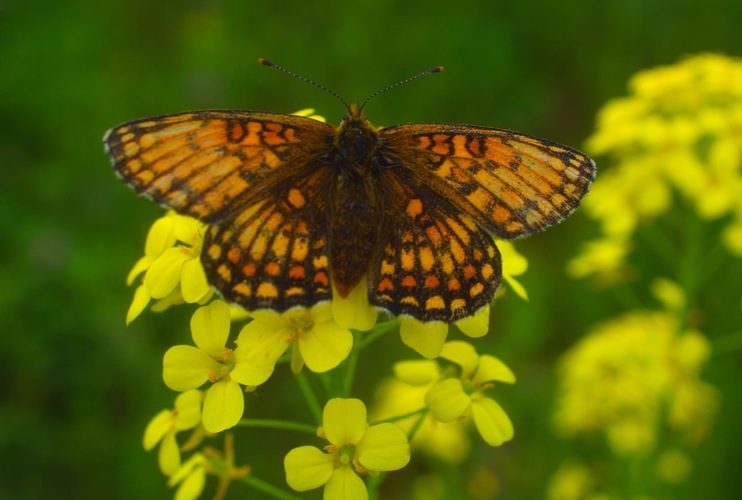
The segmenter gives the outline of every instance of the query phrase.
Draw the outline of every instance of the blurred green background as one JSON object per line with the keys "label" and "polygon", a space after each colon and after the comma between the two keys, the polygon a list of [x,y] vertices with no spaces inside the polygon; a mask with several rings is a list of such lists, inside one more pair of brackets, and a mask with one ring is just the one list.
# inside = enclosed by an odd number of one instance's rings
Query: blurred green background
{"label": "blurred green background", "polygon": [[[3,243],[0,247],[0,313],[4,332],[0,337],[0,498],[160,498],[172,495],[157,467],[155,452],[145,453],[140,445],[144,426],[158,410],[171,406],[175,394],[161,384],[161,356],[170,345],[188,342],[188,308],[143,316],[127,328],[123,321],[133,291],[124,285],[125,276],[142,251],[147,228],[163,209],[136,196],[114,177],[100,142],[105,129],[135,118],[201,108],[229,108],[291,112],[311,105],[335,124],[345,110],[332,96],[255,63],[262,56],[331,88],[350,100],[361,100],[374,91],[436,65],[445,65],[446,71],[398,88],[372,101],[365,110],[375,125],[409,122],[457,122],[513,129],[580,147],[593,128],[596,111],[607,99],[624,94],[627,78],[640,69],[675,62],[686,54],[715,50],[734,56],[742,55],[742,3],[732,0],[644,0],[581,2],[422,1],[290,2],[219,1],[105,2],[96,1],[0,0],[0,217]],[[493,333],[476,345],[505,359],[519,376],[519,383],[498,393],[516,426],[516,441],[502,448],[484,450],[498,477],[501,498],[540,498],[548,478],[570,449],[549,431],[555,359],[594,323],[622,311],[612,295],[565,277],[563,265],[583,241],[595,235],[595,227],[578,213],[568,222],[518,245],[532,265],[522,281],[532,296],[527,304],[510,293],[493,307]],[[712,360],[704,377],[720,389],[723,401],[715,432],[697,452],[693,477],[673,494],[685,498],[732,498],[739,495],[742,440],[739,350]],[[264,477],[281,485],[280,458],[293,443],[267,432],[238,434],[238,463],[249,463]],[[285,374],[248,406],[264,417],[292,408],[295,391]],[[705,314],[739,314],[739,284],[720,282],[719,296],[733,295]],[[369,384],[387,373],[391,362],[365,360]],[[385,340],[392,360],[413,356],[394,335]],[[261,498],[257,493],[237,484],[229,498]],[[358,396],[368,397],[372,388],[361,383]],[[738,260],[729,271],[740,277]]]}

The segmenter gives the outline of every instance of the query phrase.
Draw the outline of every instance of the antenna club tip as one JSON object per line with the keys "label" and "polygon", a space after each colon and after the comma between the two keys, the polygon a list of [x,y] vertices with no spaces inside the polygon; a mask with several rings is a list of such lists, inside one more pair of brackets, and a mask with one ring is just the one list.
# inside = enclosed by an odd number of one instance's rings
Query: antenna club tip
{"label": "antenna club tip", "polygon": [[435,73],[444,71],[444,66],[438,66],[433,68],[429,71],[432,73]]}
{"label": "antenna club tip", "polygon": [[259,58],[258,61],[259,64],[270,67],[274,67],[274,64],[267,60],[263,58]]}

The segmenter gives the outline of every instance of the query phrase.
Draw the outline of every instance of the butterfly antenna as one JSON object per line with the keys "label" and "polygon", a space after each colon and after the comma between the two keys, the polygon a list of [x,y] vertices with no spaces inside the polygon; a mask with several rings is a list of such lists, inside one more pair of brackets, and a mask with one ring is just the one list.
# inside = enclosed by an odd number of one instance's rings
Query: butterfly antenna
{"label": "butterfly antenna", "polygon": [[340,100],[348,109],[349,106],[345,99],[343,99],[340,95],[324,86],[313,81],[307,78],[290,71],[286,69],[263,58],[259,58],[258,63],[264,66],[276,69],[293,77],[319,88]]}
{"label": "butterfly antenna", "polygon": [[426,75],[440,72],[444,70],[444,66],[437,66],[414,76],[393,84],[387,87],[375,92],[366,98],[360,108],[363,109],[368,102],[373,98],[387,91],[399,86],[410,82],[416,79]]}

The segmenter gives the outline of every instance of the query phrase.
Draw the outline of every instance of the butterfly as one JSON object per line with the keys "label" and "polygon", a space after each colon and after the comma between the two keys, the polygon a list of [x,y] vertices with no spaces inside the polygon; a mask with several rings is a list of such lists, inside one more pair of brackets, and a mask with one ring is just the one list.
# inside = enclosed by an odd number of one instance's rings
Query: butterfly
{"label": "butterfly", "polygon": [[358,284],[366,284],[369,303],[397,315],[409,315],[421,321],[452,322],[471,315],[491,302],[502,278],[502,263],[494,238],[512,239],[538,232],[564,219],[579,205],[595,176],[595,163],[581,152],[547,140],[503,129],[440,123],[415,123],[375,128],[363,113],[364,104],[346,104],[347,113],[337,127],[307,117],[258,111],[224,110],[192,111],[130,121],[106,132],[103,141],[117,175],[137,192],[159,204],[209,224],[200,258],[210,283],[228,301],[250,310],[269,309],[280,311],[330,300],[334,292],[345,298]]}

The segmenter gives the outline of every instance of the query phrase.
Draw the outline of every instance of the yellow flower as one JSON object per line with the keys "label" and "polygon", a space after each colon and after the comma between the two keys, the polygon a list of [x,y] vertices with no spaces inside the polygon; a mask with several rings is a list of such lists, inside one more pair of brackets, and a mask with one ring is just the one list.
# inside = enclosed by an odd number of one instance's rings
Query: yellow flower
{"label": "yellow flower", "polygon": [[144,449],[149,451],[160,442],[158,458],[159,466],[164,475],[170,476],[176,472],[181,464],[180,451],[175,437],[178,432],[195,428],[201,421],[201,409],[202,393],[197,390],[192,390],[181,393],[176,399],[174,410],[163,410],[150,421],[145,430],[143,441]]}
{"label": "yellow flower", "polygon": [[[742,136],[739,132],[742,122],[742,78],[742,60],[715,54],[700,54],[674,65],[650,69],[636,74],[629,83],[629,96],[608,102],[599,113],[597,129],[587,142],[587,152],[605,156],[613,166],[599,176],[583,204],[584,213],[599,221],[603,236],[570,264],[570,273],[575,276],[604,272],[613,273],[620,267],[639,224],[647,223],[674,207],[673,198],[681,198],[692,204],[701,218],[708,219],[731,215],[723,239],[730,252],[742,255],[742,237],[738,228],[742,226]],[[613,252],[603,252],[603,260],[597,258],[599,248],[607,249],[612,244]]]}
{"label": "yellow flower", "polygon": [[591,470],[586,466],[580,463],[570,461],[561,465],[557,471],[553,474],[548,483],[546,498],[549,500],[580,500],[596,498],[601,498],[594,493],[595,479]]}
{"label": "yellow flower", "polygon": [[366,419],[366,408],[361,400],[335,398],[327,402],[323,412],[323,425],[320,432],[330,444],[325,447],[326,453],[312,446],[303,446],[292,450],[283,458],[287,484],[296,491],[307,491],[325,485],[324,498],[332,500],[349,499],[367,499],[368,495],[364,482],[357,474],[368,473],[374,475],[381,471],[389,471],[398,470],[406,466],[410,458],[409,445],[404,431],[396,425],[389,423],[368,426]]}
{"label": "yellow flower", "polygon": [[[709,428],[717,405],[715,389],[700,380],[699,373],[710,352],[708,341],[696,331],[681,331],[674,316],[666,312],[632,312],[597,326],[564,355],[560,361],[556,411],[554,417],[557,431],[565,437],[600,430],[604,432],[614,454],[625,456],[641,455],[653,450],[663,423],[693,442],[699,440]],[[676,290],[661,292],[671,301],[678,301]]]}
{"label": "yellow flower", "polygon": [[166,385],[175,391],[185,391],[197,388],[208,381],[213,383],[206,392],[202,416],[204,428],[209,432],[220,432],[237,424],[244,411],[244,399],[240,383],[250,389],[265,382],[273,372],[273,364],[265,362],[238,348],[234,350],[225,347],[229,335],[230,325],[230,308],[225,302],[218,300],[198,309],[194,314],[191,321],[192,338],[197,347],[182,345],[171,347],[165,354],[163,362],[163,378]]}
{"label": "yellow flower", "polygon": [[458,378],[447,378],[437,383],[426,392],[425,403],[437,420],[444,422],[452,422],[470,415],[483,440],[491,446],[498,446],[512,439],[514,434],[512,423],[507,415],[498,403],[484,395],[484,391],[493,387],[495,381],[511,384],[515,382],[515,375],[502,361],[491,355],[478,355],[474,347],[465,342],[453,341],[445,343],[440,356],[458,365],[461,373]]}
{"label": "yellow flower", "polygon": [[353,344],[353,337],[349,330],[340,327],[334,320],[332,314],[332,307],[330,303],[321,303],[309,309],[303,308],[295,308],[282,313],[266,310],[255,311],[250,314],[254,320],[244,327],[240,333],[237,342],[239,349],[252,359],[259,360],[261,364],[274,366],[278,358],[292,345],[292,370],[297,374],[305,363],[312,372],[325,372],[337,366],[348,356]]}
{"label": "yellow flower", "polygon": [[[425,407],[424,398],[426,393],[442,376],[439,363],[431,360],[406,360],[394,364],[394,376],[382,381],[376,392],[376,401],[372,414],[372,420],[387,420],[400,415],[410,414]],[[412,449],[454,464],[461,463],[470,453],[470,441],[464,427],[455,422],[447,423],[439,422],[429,412],[420,425],[420,414],[413,414],[401,420],[395,419],[395,423],[408,433],[416,426],[416,431],[410,443]]]}
{"label": "yellow flower", "polygon": [[145,245],[145,255],[134,265],[127,278],[127,284],[131,285],[139,274],[145,273],[141,284],[135,292],[134,299],[127,314],[127,324],[134,320],[144,309],[152,299],[160,299],[159,305],[161,310],[173,304],[184,302],[193,303],[206,301],[212,294],[202,266],[199,259],[206,226],[195,219],[177,214],[171,211],[154,222],[149,231]]}

